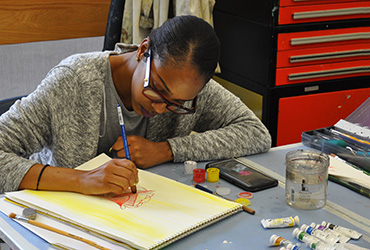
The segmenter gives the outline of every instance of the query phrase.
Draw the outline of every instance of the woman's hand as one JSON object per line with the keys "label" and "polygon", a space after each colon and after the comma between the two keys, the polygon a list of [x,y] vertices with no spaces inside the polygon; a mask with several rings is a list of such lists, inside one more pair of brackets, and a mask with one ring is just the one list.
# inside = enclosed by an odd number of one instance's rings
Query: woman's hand
{"label": "woman's hand", "polygon": [[37,183],[39,179],[39,190],[60,191],[65,191],[76,192],[85,194],[96,195],[112,193],[119,194],[133,186],[138,182],[138,171],[134,163],[126,159],[113,159],[103,165],[93,170],[88,171],[50,166],[44,169],[44,170],[40,179],[41,170],[44,166],[41,164],[36,164],[31,167],[24,177],[19,186],[19,189],[36,189]]}
{"label": "woman's hand", "polygon": [[126,159],[112,159],[112,160],[96,169],[89,171],[81,171],[78,178],[79,185],[79,189],[80,193],[97,195],[111,193],[120,194],[124,191],[135,185],[138,181],[138,171],[134,163]]}
{"label": "woman's hand", "polygon": [[[153,142],[142,137],[131,135],[127,137],[131,159],[135,164],[139,168],[145,169],[165,162],[172,161],[173,159],[172,151],[168,142]],[[117,156],[121,158],[125,158],[125,153],[124,151],[122,137],[119,137],[115,143],[112,147],[113,150],[117,151]]]}

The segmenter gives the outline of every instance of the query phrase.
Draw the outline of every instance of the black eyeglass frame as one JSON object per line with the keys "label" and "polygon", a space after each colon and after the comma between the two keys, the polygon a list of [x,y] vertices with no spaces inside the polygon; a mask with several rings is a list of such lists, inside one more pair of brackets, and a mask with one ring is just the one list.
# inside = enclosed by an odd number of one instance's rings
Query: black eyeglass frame
{"label": "black eyeglass frame", "polygon": [[[150,48],[147,54],[146,52],[146,65],[144,81],[144,89],[142,90],[142,94],[151,101],[157,103],[164,103],[166,104],[166,108],[170,111],[177,114],[191,114],[195,113],[197,96],[192,101],[192,107],[191,109],[169,101],[153,87],[149,85],[150,79],[151,59],[151,53]],[[148,91],[150,91],[156,95],[161,99],[161,101],[157,100],[154,100],[148,95],[144,93]]]}

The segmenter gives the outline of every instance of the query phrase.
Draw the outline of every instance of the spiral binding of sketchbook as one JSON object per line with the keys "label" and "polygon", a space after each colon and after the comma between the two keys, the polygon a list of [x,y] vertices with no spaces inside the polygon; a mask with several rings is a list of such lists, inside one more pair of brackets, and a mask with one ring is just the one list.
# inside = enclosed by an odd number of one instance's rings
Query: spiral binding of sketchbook
{"label": "spiral binding of sketchbook", "polygon": [[[237,212],[242,210],[241,205],[218,197],[170,179],[139,169],[139,181],[137,194],[127,193],[114,196],[89,196],[75,193],[46,191],[36,191],[26,190],[6,193],[6,199],[16,202],[62,220],[70,223],[138,249],[158,249]],[[104,156],[105,161],[100,159],[99,163],[89,162],[94,168],[109,160],[108,156]]]}

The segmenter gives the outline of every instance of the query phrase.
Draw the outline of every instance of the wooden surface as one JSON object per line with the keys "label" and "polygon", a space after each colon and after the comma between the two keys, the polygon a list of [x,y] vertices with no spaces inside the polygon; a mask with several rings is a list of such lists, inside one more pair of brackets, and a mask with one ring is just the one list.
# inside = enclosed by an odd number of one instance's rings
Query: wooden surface
{"label": "wooden surface", "polygon": [[104,36],[110,3],[110,0],[23,0],[1,0],[0,11],[0,44],[9,44],[30,42],[65,39],[87,37]]}

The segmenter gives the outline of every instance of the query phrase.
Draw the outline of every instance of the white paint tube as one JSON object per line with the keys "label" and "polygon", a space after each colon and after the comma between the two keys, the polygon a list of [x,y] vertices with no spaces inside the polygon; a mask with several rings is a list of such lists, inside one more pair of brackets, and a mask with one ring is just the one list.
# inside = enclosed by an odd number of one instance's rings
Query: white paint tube
{"label": "white paint tube", "polygon": [[318,230],[334,235],[338,238],[340,243],[345,243],[349,241],[351,239],[348,236],[341,233],[337,231],[331,230],[330,228],[326,228],[325,226],[319,224],[311,223],[310,226]]}
{"label": "white paint tube", "polygon": [[297,245],[292,244],[288,244],[286,247],[286,250],[301,250],[301,248]]}
{"label": "white paint tube", "polygon": [[264,228],[277,228],[288,227],[292,227],[299,224],[300,221],[298,216],[294,216],[296,217],[290,217],[271,219],[263,219],[262,218],[261,223]]}
{"label": "white paint tube", "polygon": [[293,231],[292,235],[300,241],[305,243],[308,244],[321,242],[319,241],[321,240],[309,234],[304,231],[299,229],[300,228],[295,228]]}
{"label": "white paint tube", "polygon": [[335,247],[328,244],[322,241],[321,241],[317,243],[307,243],[307,245],[310,249],[321,250],[333,250],[337,249]]}
{"label": "white paint tube", "polygon": [[297,250],[300,249],[298,244],[296,247],[297,248],[292,248],[295,246],[294,243],[282,237],[275,234],[273,234],[270,238],[270,246],[285,246],[288,250],[288,246],[292,244],[291,249]]}
{"label": "white paint tube", "polygon": [[331,223],[328,223],[324,221],[320,224],[332,230],[336,231],[345,235],[353,239],[359,239],[362,235],[362,234],[354,230],[346,228],[341,226],[335,225]]}
{"label": "white paint tube", "polygon": [[339,237],[336,236],[330,233],[326,232],[316,229],[313,227],[303,224],[300,229],[303,231],[304,231],[311,235],[316,237],[321,240],[333,246],[335,243],[339,241]]}

